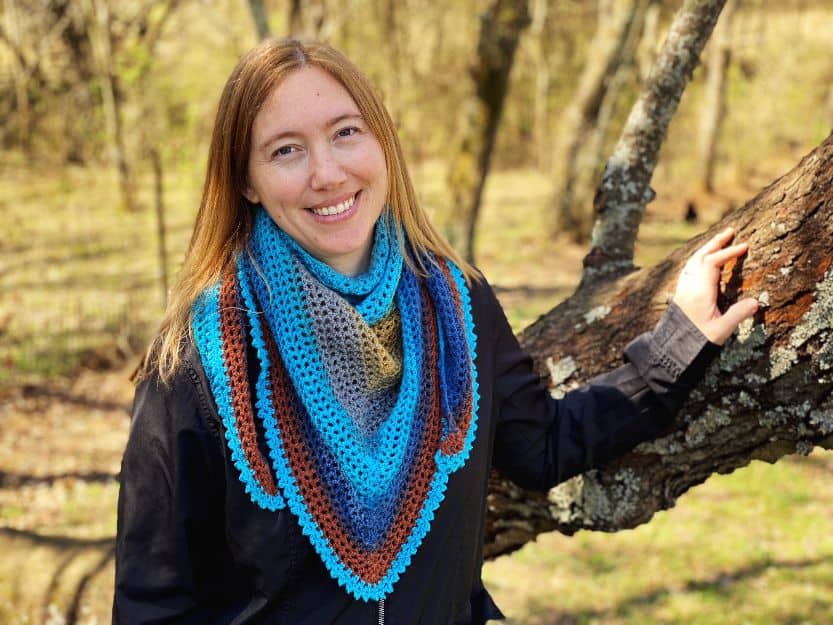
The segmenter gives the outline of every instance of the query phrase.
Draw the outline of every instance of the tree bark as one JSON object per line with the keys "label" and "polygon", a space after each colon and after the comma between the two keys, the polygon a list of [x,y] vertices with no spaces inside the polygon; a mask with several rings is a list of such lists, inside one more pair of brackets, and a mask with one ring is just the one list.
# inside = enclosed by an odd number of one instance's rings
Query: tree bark
{"label": "tree bark", "polygon": [[470,71],[474,87],[475,96],[466,106],[458,148],[449,170],[448,182],[451,193],[452,213],[462,214],[462,236],[451,231],[452,242],[461,246],[463,255],[472,262],[475,254],[474,241],[484,185],[489,169],[498,127],[509,86],[509,77],[521,33],[530,23],[528,0],[493,0],[488,10],[481,18],[481,29],[478,43],[476,60]]}
{"label": "tree bark", "polygon": [[725,268],[721,285],[721,304],[746,296],[755,296],[762,305],[754,321],[743,325],[722,351],[673,423],[659,439],[643,444],[614,463],[564,483],[546,495],[529,493],[494,475],[490,487],[486,553],[490,557],[511,552],[544,531],[558,530],[569,534],[581,529],[614,531],[646,523],[656,511],[672,507],[679,496],[714,473],[728,473],[757,459],[773,462],[790,453],[808,453],[816,445],[833,449],[833,253],[833,134],[793,170],[764,189],[759,195],[655,267],[581,290],[523,332],[521,342],[534,357],[538,370],[556,396],[619,364],[625,342],[654,325],[672,294],[676,277],[692,251],[719,230],[730,225],[737,229],[737,239],[751,243],[749,256]]}
{"label": "tree bark", "polygon": [[633,257],[635,240],[645,207],[655,194],[649,185],[668,126],[726,0],[687,0],[675,17],[666,40],[651,74],[630,114],[618,143],[606,165],[601,184],[594,199],[594,206],[597,216],[592,235],[592,249],[584,261],[583,284],[599,279],[619,276],[633,270]]}
{"label": "tree bark", "polygon": [[714,177],[719,135],[726,111],[726,79],[731,59],[731,32],[732,20],[736,7],[736,0],[728,0],[723,11],[722,19],[718,23],[708,57],[708,71],[704,107],[701,126],[700,165],[700,178],[699,183],[702,190],[708,193],[714,193]]}

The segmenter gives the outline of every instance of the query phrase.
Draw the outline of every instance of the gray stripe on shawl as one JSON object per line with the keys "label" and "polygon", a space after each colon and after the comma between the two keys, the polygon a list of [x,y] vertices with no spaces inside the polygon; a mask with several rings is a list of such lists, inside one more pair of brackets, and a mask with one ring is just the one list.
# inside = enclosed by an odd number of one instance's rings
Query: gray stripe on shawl
{"label": "gray stripe on shawl", "polygon": [[370,372],[365,357],[367,350],[362,349],[362,340],[377,340],[373,331],[364,321],[354,307],[339,294],[323,285],[303,266],[299,266],[299,272],[319,349],[335,395],[358,429],[365,436],[372,436],[391,412],[396,402],[400,377],[394,385],[374,391],[368,391],[371,387]]}

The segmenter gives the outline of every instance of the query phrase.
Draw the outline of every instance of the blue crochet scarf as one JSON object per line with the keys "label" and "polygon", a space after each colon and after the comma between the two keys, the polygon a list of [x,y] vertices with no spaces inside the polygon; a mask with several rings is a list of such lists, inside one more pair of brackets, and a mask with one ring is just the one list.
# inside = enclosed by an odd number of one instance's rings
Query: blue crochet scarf
{"label": "blue crochet scarf", "polygon": [[[343,276],[311,256],[277,226],[263,208],[257,208],[249,246],[236,257],[236,269],[205,291],[193,307],[193,329],[197,347],[225,430],[226,440],[241,482],[252,501],[268,511],[289,507],[333,578],[357,599],[378,600],[390,593],[429,530],[435,511],[444,498],[448,476],[466,463],[476,431],[478,396],[474,330],[469,292],[461,271],[450,261],[425,258],[428,276],[418,276],[405,263],[390,219],[383,215],[375,227],[372,257],[367,272],[353,278]],[[247,353],[256,353],[258,376],[253,386],[250,382]]]}

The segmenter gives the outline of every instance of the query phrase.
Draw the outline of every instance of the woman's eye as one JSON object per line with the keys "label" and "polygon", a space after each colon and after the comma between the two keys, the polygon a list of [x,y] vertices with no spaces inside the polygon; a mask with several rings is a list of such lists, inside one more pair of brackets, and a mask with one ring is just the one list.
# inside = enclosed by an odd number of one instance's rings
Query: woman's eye
{"label": "woman's eye", "polygon": [[273,156],[287,156],[293,152],[294,150],[293,146],[289,145],[285,145],[278,148],[273,152]]}
{"label": "woman's eye", "polygon": [[340,137],[347,137],[352,136],[358,133],[359,129],[356,127],[346,127],[338,130],[337,135]]}

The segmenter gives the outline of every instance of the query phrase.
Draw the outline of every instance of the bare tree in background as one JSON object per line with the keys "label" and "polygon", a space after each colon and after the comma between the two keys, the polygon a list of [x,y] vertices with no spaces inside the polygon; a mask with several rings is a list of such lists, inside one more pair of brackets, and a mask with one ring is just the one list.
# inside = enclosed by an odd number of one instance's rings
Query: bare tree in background
{"label": "bare tree in background", "polygon": [[[623,77],[619,70],[634,55],[642,29],[649,0],[599,0],[596,31],[589,46],[590,51],[573,98],[564,114],[556,136],[556,149],[553,158],[555,183],[552,202],[554,217],[554,233],[568,233],[575,241],[584,241],[589,234],[592,218],[589,203],[591,192],[587,187],[592,181],[592,172],[596,165],[589,161],[597,154],[596,143],[603,138],[613,102],[616,98]],[[580,176],[589,170],[591,175]]]}
{"label": "bare tree in background", "polygon": [[720,130],[726,114],[726,89],[727,75],[731,60],[732,44],[731,33],[734,14],[737,8],[738,0],[728,0],[716,29],[708,50],[708,58],[705,100],[701,121],[700,149],[699,162],[700,167],[699,178],[699,185],[704,192],[713,193],[715,189],[714,178]]}
{"label": "bare tree in background", "polygon": [[399,124],[402,116],[402,91],[404,83],[403,73],[407,71],[406,65],[403,61],[403,50],[407,47],[401,42],[405,36],[404,29],[400,29],[401,0],[385,0],[382,6],[382,17],[381,21],[387,34],[385,40],[390,52],[389,61],[390,65],[388,73],[388,86],[386,96],[386,105],[395,123]]}
{"label": "bare tree in background", "polygon": [[[132,80],[140,82],[151,68],[156,46],[167,22],[181,0],[147,1],[126,5],[116,4],[109,0],[53,0],[45,4],[28,0],[4,0],[4,17],[0,32],[0,40],[12,53],[16,95],[14,107],[7,111],[25,152],[33,150],[35,131],[42,119],[51,113],[53,125],[57,121],[66,141],[66,160],[82,163],[96,155],[104,146],[116,168],[123,206],[131,210],[138,208],[133,160],[128,138],[132,134],[125,128],[124,105],[128,97],[128,89],[122,76],[127,65]],[[46,149],[53,158],[59,143],[52,137]],[[98,110],[104,120],[104,134],[98,125]],[[54,127],[45,122],[44,134],[54,133]],[[74,111],[72,115],[65,115],[66,110]]]}
{"label": "bare tree in background", "polygon": [[131,212],[138,209],[133,169],[126,148],[123,129],[122,99],[119,95],[118,80],[115,64],[112,36],[112,21],[109,0],[85,0],[83,4],[88,18],[88,33],[94,66],[100,82],[103,109],[112,143],[112,153],[116,166],[123,207]]}
{"label": "bare tree in background", "polygon": [[[262,40],[268,38],[272,35],[269,25],[268,13],[263,0],[248,0],[248,5],[250,14],[254,23],[257,39]],[[290,0],[291,6],[291,10],[295,10],[296,4],[300,13],[300,0]]]}
{"label": "bare tree in background", "polygon": [[[82,20],[70,10],[66,2],[58,0],[48,5],[49,10],[42,14],[33,14],[31,5],[24,0],[4,0],[4,13],[0,28],[0,40],[9,51],[11,59],[11,72],[15,96],[14,101],[4,108],[1,115],[6,121],[0,130],[4,145],[8,145],[10,139],[17,138],[27,158],[32,156],[34,132],[44,113],[46,102],[60,93],[70,89],[76,77],[82,81],[87,81],[93,76],[87,38]],[[66,70],[58,81],[46,74],[45,66],[54,58],[67,59]],[[80,140],[68,130],[69,124],[64,126],[70,146],[68,159],[78,162],[83,160],[77,146]]]}
{"label": "bare tree in background", "polygon": [[288,18],[289,28],[289,36],[300,36],[303,32],[304,28],[303,23],[303,19],[302,0],[290,0],[289,19]]}
{"label": "bare tree in background", "polygon": [[474,241],[485,181],[488,174],[498,126],[508,91],[509,77],[521,33],[530,24],[530,19],[527,0],[493,0],[482,17],[476,59],[470,70],[473,86],[474,96],[464,104],[458,144],[449,169],[448,184],[451,191],[451,213],[459,217],[449,223],[448,234],[467,259],[473,260],[475,255]]}
{"label": "bare tree in background", "polygon": [[646,10],[641,41],[638,45],[636,53],[636,61],[639,83],[641,84],[647,81],[658,54],[662,41],[660,37],[660,19],[662,12],[662,0],[652,0]]}
{"label": "bare tree in background", "polygon": [[162,158],[158,149],[152,148],[149,152],[149,157],[152,165],[154,181],[154,201],[159,267],[159,277],[162,296],[162,305],[167,307],[169,281],[168,274],[168,262],[167,229],[165,214],[164,195],[164,168]]}
{"label": "bare tree in background", "polygon": [[535,163],[539,169],[544,170],[550,165],[551,157],[548,106],[550,75],[550,39],[546,30],[546,26],[548,19],[548,0],[533,0],[530,30],[528,37],[534,71],[534,95],[533,124],[535,140],[533,144]]}
{"label": "bare tree in background", "polygon": [[11,77],[13,82],[18,116],[16,133],[19,144],[28,156],[31,149],[31,104],[28,87],[30,68],[30,64],[22,52],[24,48],[22,28],[17,2],[13,0],[4,0],[4,18],[0,34],[14,52],[11,56]]}
{"label": "bare tree in background", "polygon": [[[326,39],[330,25],[327,22],[328,13],[326,0],[290,0],[290,8],[288,17],[289,35],[295,37],[304,37],[318,39]],[[349,13],[349,5],[345,4],[340,7],[342,14],[341,19],[344,20]]]}
{"label": "bare tree in background", "polygon": [[594,199],[594,207],[597,217],[593,230],[590,253],[585,257],[582,284],[586,285],[601,278],[617,277],[633,270],[634,244],[646,204],[653,199],[654,193],[649,185],[668,126],[726,0],[687,0],[674,19],[664,46],[650,75],[627,120],[619,141],[606,165],[601,183]]}

